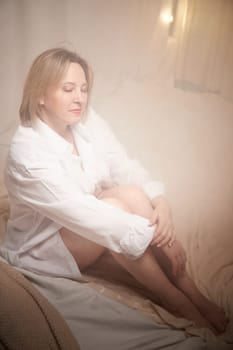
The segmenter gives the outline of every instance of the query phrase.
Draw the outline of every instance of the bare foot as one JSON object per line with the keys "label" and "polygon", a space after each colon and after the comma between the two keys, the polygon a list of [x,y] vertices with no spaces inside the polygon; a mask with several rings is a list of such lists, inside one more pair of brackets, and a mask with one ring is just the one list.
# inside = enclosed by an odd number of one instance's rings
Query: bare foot
{"label": "bare foot", "polygon": [[213,326],[216,330],[218,333],[222,333],[225,331],[228,321],[228,320],[223,309],[222,309],[218,306],[207,299],[206,299],[205,303],[199,307],[200,312],[204,315]]}
{"label": "bare foot", "polygon": [[205,318],[191,301],[181,292],[172,300],[172,303],[168,302],[162,302],[162,306],[165,308],[170,312],[176,316],[179,317],[185,318],[194,322],[195,326],[202,328],[208,328],[214,332],[215,334],[216,332],[215,328],[212,325],[207,318]]}
{"label": "bare foot", "polygon": [[225,331],[228,321],[226,316],[223,310],[219,307],[213,303],[202,294],[198,289],[191,278],[185,273],[178,278],[175,282],[183,292],[191,301],[208,322],[210,323],[217,333],[221,333]]}

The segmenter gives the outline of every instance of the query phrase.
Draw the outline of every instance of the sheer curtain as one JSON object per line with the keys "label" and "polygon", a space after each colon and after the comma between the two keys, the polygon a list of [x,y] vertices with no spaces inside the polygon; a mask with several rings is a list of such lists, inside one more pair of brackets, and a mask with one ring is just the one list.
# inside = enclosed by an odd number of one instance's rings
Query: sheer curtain
{"label": "sheer curtain", "polygon": [[175,86],[185,89],[194,91],[215,93],[219,94],[228,99],[233,100],[233,74],[232,70],[233,64],[233,0],[180,0],[176,18],[176,33],[178,40],[177,55],[175,75]]}

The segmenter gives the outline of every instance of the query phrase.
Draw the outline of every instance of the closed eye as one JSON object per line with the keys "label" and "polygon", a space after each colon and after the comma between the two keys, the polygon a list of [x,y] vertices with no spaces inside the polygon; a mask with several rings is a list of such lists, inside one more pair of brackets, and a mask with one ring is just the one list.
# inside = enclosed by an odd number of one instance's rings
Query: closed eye
{"label": "closed eye", "polygon": [[62,85],[62,90],[65,92],[72,92],[75,88],[75,84],[71,82],[66,82],[66,83]]}
{"label": "closed eye", "polygon": [[65,87],[63,87],[63,91],[66,92],[72,92],[73,90],[73,88]]}
{"label": "closed eye", "polygon": [[86,85],[81,87],[81,92],[86,93],[88,93],[88,86]]}
{"label": "closed eye", "polygon": [[72,92],[74,90],[72,89],[63,89],[63,91],[68,92]]}
{"label": "closed eye", "polygon": [[[62,88],[63,91],[69,93],[73,92],[76,88],[77,87],[73,84],[68,84],[70,85],[64,85]],[[82,86],[81,84],[80,91],[83,93],[88,93],[88,86],[87,84],[83,84]]]}

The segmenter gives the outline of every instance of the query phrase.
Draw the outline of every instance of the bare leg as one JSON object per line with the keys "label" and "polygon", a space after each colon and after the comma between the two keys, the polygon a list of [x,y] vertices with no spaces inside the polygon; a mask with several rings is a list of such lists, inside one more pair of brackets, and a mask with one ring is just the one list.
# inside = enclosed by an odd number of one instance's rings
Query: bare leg
{"label": "bare leg", "polygon": [[[209,301],[197,288],[192,280],[185,271],[180,275],[176,277],[172,276],[169,262],[166,256],[160,248],[154,248],[153,253],[149,248],[143,257],[134,261],[130,260],[120,254],[112,253],[115,259],[122,265],[139,281],[156,294],[160,299],[163,306],[173,313],[194,320],[197,325],[212,328],[211,325],[219,332],[223,332],[226,326],[226,318],[223,310]],[[109,195],[117,198],[126,203],[130,211],[139,215],[149,218],[152,212],[152,208],[150,202],[142,191],[133,187],[124,186],[111,189],[102,194],[101,199],[108,201]],[[150,277],[155,275],[155,279]]]}
{"label": "bare leg", "polygon": [[225,330],[227,323],[227,319],[224,311],[220,307],[213,303],[204,296],[199,290],[195,284],[186,271],[185,270],[182,274],[175,277],[172,274],[169,262],[167,258],[164,254],[161,249],[157,248],[153,248],[157,259],[160,265],[163,269],[170,280],[178,289],[182,290],[189,299],[195,304],[198,309],[212,325],[219,333],[223,332]]}
{"label": "bare leg", "polygon": [[228,322],[224,311],[219,307],[206,298],[197,288],[193,281],[187,273],[185,273],[181,276],[176,279],[175,285],[186,293],[186,294],[198,308],[200,312],[204,315],[217,331],[220,333],[224,332]]}
{"label": "bare leg", "polygon": [[78,266],[81,271],[91,265],[102,255],[105,250],[105,248],[95,243],[84,238],[65,228],[60,229],[60,234],[65,244],[73,256]]}
{"label": "bare leg", "polygon": [[[82,271],[94,263],[104,252],[106,248],[86,239],[79,235],[63,227],[60,231],[60,234],[66,246],[72,254],[80,269]],[[117,199],[113,198],[109,198],[105,201],[116,207],[120,208],[125,211],[129,211],[129,209],[124,203]]]}
{"label": "bare leg", "polygon": [[149,248],[142,257],[136,260],[131,260],[120,254],[112,253],[115,259],[126,269],[140,282],[146,287],[150,290],[155,293],[157,299],[159,299],[161,305],[166,309],[175,315],[179,317],[183,317],[190,320],[194,321],[195,324],[200,327],[205,327],[212,328],[208,321],[203,317],[199,311],[191,301],[177,288],[171,283],[162,270],[158,264],[151,249]]}
{"label": "bare leg", "polygon": [[[132,260],[120,254],[112,253],[115,259],[139,281],[151,291],[159,298],[161,303],[166,309],[175,314],[194,321],[197,326],[212,328],[210,323],[214,324],[215,328],[221,331],[216,325],[222,316],[222,321],[224,316],[218,309],[215,313],[216,307],[205,306],[211,303],[205,299],[185,272],[180,278],[175,280],[170,278],[171,274],[171,270],[169,266],[169,262],[166,256],[159,253],[162,249],[158,249],[153,252],[150,247],[140,259]],[[150,217],[152,209],[149,201],[143,192],[134,188],[136,187],[123,186],[111,189],[102,193],[99,199],[107,202],[126,211],[132,212],[145,217]],[[65,244],[71,252],[81,270],[86,268],[99,258],[105,250],[105,248],[83,238],[64,228],[60,232]],[[202,312],[204,316],[207,309],[212,312],[212,316],[207,318],[212,321],[210,322],[200,313]]]}

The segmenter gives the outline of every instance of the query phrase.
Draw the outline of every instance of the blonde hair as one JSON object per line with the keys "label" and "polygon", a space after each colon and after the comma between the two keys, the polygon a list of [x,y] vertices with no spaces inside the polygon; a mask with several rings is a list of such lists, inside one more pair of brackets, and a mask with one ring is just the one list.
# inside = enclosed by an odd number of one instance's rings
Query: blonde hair
{"label": "blonde hair", "polygon": [[19,112],[22,125],[27,126],[32,126],[34,121],[40,114],[41,110],[40,101],[47,89],[50,85],[59,83],[71,63],[78,63],[83,68],[88,86],[88,97],[92,86],[92,72],[87,62],[80,56],[76,53],[63,48],[54,48],[45,51],[38,56],[34,61],[29,71],[25,82],[22,101]]}

